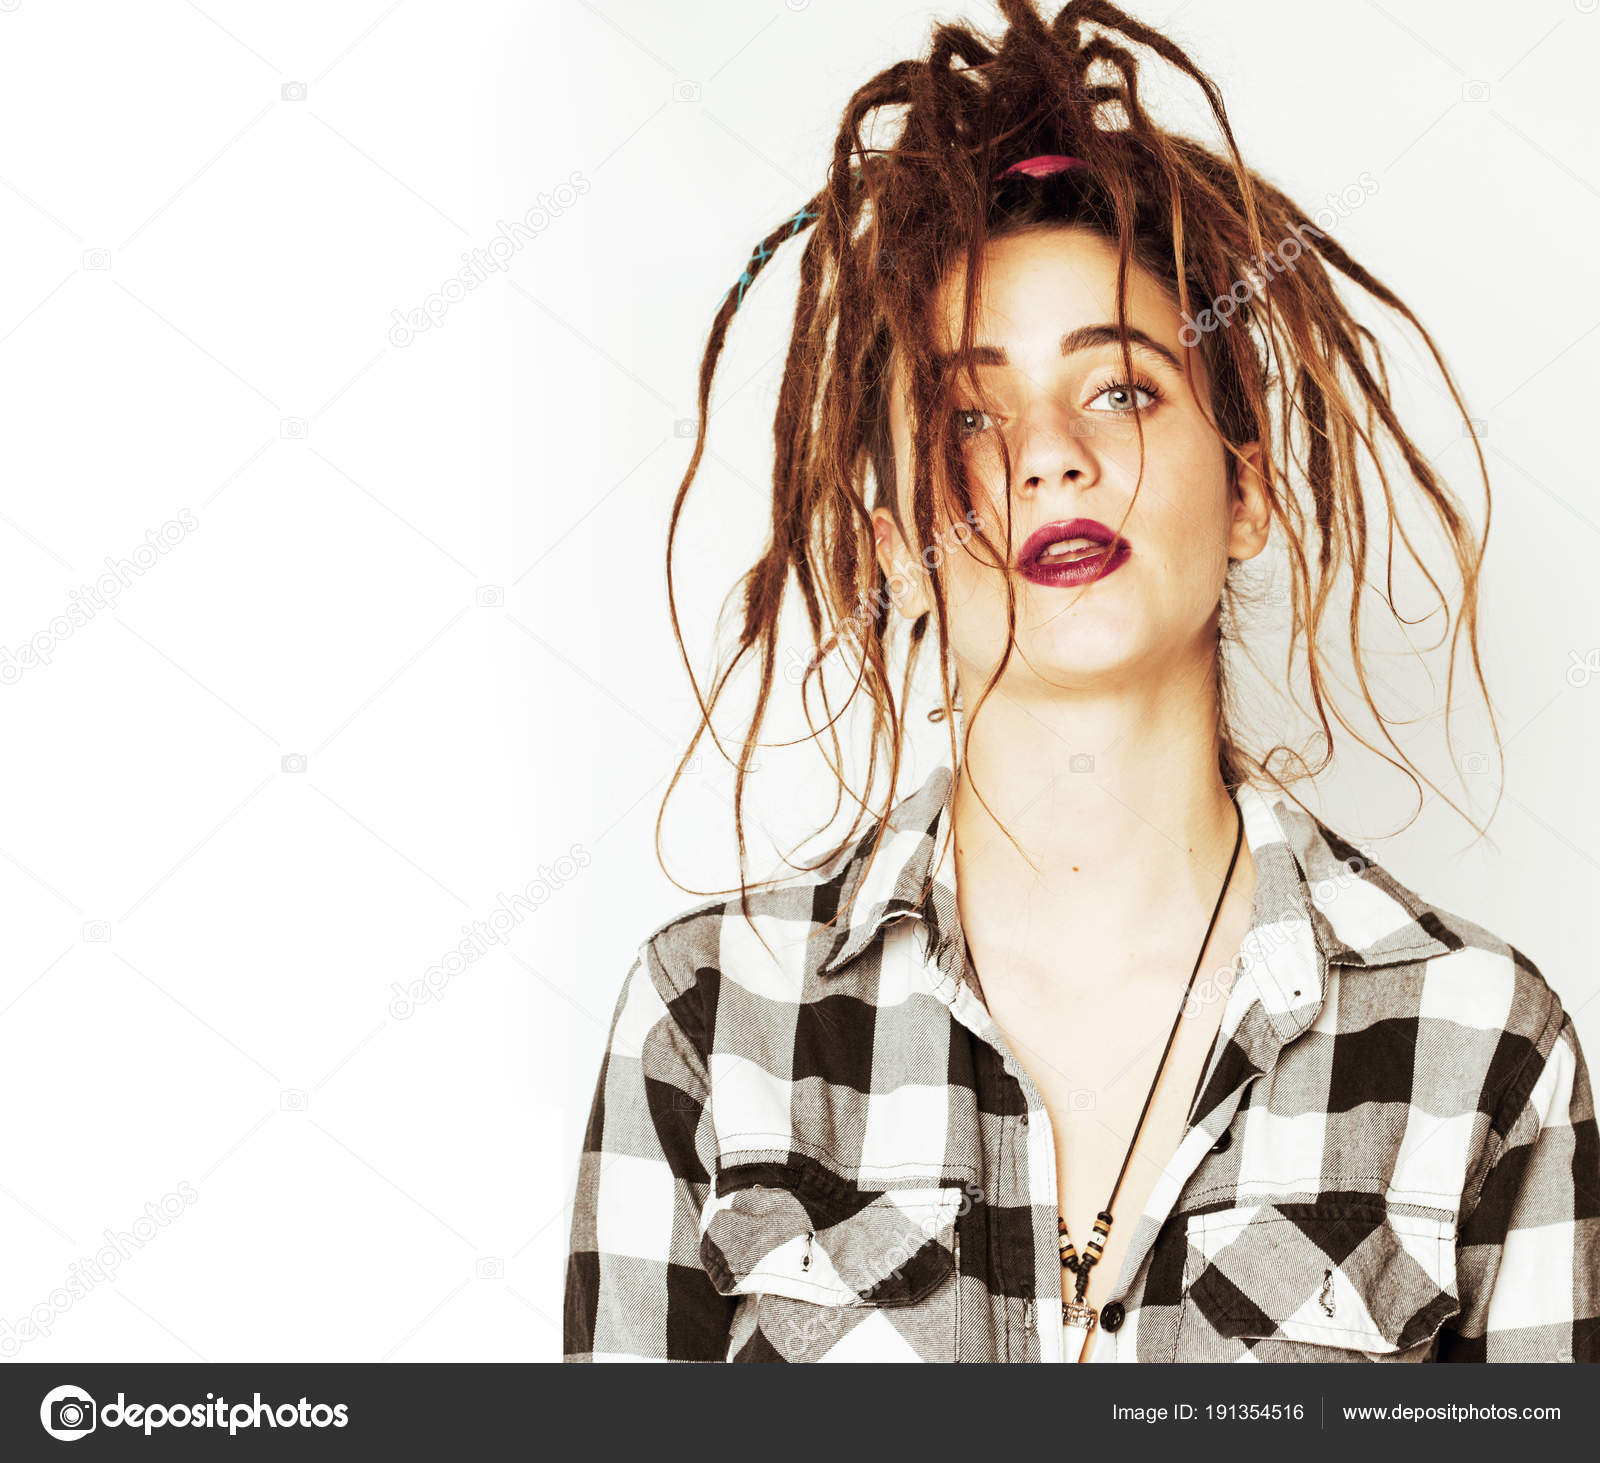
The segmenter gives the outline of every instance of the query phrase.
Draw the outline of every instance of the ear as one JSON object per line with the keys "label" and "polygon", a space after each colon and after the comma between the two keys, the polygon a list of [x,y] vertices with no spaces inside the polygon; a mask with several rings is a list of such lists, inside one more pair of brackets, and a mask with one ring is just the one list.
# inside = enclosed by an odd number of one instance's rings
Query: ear
{"label": "ear", "polygon": [[913,621],[934,608],[930,581],[918,557],[912,552],[888,507],[879,506],[871,511],[876,559],[887,581],[892,603],[902,617]]}
{"label": "ear", "polygon": [[1233,560],[1253,559],[1264,550],[1270,537],[1271,513],[1267,482],[1270,469],[1261,442],[1236,444],[1243,461],[1229,454],[1232,517],[1228,537],[1228,557]]}

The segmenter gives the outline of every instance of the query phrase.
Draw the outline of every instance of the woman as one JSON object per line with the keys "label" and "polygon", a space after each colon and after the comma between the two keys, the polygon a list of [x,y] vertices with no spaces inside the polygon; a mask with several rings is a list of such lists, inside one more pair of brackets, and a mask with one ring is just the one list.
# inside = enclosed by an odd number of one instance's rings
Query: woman
{"label": "woman", "polygon": [[[1479,545],[1462,510],[1392,415],[1380,349],[1339,296],[1330,268],[1424,332],[1405,307],[1290,200],[1244,166],[1213,87],[1169,41],[1106,4],[1074,0],[1048,25],[1025,0],[1008,0],[1000,41],[940,25],[927,59],[894,65],[856,92],[839,133],[829,187],[761,242],[715,319],[702,372],[700,436],[672,523],[701,459],[711,379],[730,319],[773,252],[810,227],[777,419],[772,543],[748,576],[739,656],[760,654],[761,696],[739,760],[735,815],[779,662],[776,625],[792,575],[817,646],[801,690],[818,687],[835,767],[842,763],[828,664],[872,704],[869,789],[883,752],[897,788],[917,652],[932,626],[950,761],[807,872],[694,907],[645,939],[624,985],[584,1142],[568,1270],[565,1348],[570,1359],[1089,1361],[1596,1360],[1600,1299],[1600,1154],[1587,1072],[1571,1018],[1531,961],[1490,932],[1425,902],[1309,813],[1239,737],[1224,670],[1250,563],[1271,549],[1287,563],[1325,766],[1332,756],[1324,618],[1346,625],[1358,682],[1399,767],[1410,765],[1365,689],[1361,609],[1328,601],[1370,580],[1359,450],[1378,461],[1392,447],[1455,556],[1473,665]],[[1217,153],[1155,127],[1139,102],[1133,45],[1147,47],[1203,87],[1227,147]],[[869,147],[861,131],[884,106],[904,109],[893,145]]]}

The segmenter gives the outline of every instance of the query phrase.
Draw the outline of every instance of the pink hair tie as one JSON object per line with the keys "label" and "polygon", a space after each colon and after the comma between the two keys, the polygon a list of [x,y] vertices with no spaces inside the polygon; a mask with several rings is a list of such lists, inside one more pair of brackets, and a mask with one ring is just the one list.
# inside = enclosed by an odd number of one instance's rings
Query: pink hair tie
{"label": "pink hair tie", "polygon": [[1039,154],[1012,164],[996,176],[1002,178],[1014,173],[1019,173],[1034,177],[1046,176],[1076,166],[1088,166],[1082,159],[1058,154]]}

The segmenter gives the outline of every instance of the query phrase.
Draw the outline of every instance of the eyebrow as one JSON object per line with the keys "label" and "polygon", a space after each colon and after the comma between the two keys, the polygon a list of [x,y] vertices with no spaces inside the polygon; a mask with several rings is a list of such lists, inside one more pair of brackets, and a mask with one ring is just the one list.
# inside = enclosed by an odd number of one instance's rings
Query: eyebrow
{"label": "eyebrow", "polygon": [[[1079,352],[1118,343],[1119,335],[1114,324],[1084,325],[1066,333],[1059,339],[1060,356],[1067,357]],[[1176,355],[1167,347],[1140,329],[1130,326],[1127,332],[1130,347],[1143,349],[1160,357],[1177,372],[1183,374],[1184,367]],[[1011,364],[1005,348],[997,346],[976,346],[973,351],[973,364],[1003,366]],[[954,354],[938,353],[934,360],[942,373],[958,360]]]}

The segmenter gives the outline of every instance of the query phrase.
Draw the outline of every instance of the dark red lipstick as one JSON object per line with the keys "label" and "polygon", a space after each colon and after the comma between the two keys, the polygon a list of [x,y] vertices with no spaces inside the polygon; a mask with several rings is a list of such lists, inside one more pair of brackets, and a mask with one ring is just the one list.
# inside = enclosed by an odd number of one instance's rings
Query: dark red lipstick
{"label": "dark red lipstick", "polygon": [[1031,534],[1018,554],[1017,568],[1030,582],[1051,587],[1069,587],[1092,582],[1116,571],[1131,555],[1131,545],[1099,521],[1087,517],[1048,523]]}

